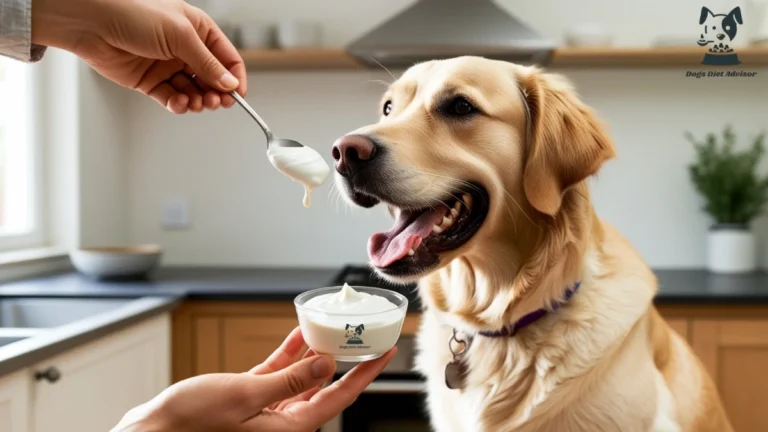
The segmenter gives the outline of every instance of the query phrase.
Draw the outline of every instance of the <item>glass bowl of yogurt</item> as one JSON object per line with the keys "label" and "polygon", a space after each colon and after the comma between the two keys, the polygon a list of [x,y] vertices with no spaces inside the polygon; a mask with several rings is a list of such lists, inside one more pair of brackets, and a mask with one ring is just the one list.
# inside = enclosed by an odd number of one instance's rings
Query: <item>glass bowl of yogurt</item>
{"label": "glass bowl of yogurt", "polygon": [[297,296],[294,302],[303,336],[308,346],[317,353],[329,355],[342,362],[359,362],[371,360],[381,357],[394,346],[399,338],[409,302],[406,297],[394,291],[379,288],[343,285],[344,286],[321,288],[308,291]]}

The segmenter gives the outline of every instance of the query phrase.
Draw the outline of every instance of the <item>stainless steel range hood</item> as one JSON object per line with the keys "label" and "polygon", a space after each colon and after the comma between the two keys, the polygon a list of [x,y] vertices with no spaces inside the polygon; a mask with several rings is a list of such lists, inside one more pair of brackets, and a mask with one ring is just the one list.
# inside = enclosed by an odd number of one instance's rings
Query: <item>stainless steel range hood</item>
{"label": "stainless steel range hood", "polygon": [[412,6],[374,29],[347,47],[347,52],[365,64],[373,67],[380,63],[387,67],[408,67],[417,62],[466,55],[473,55],[525,64],[547,64],[555,46],[490,0],[421,0]]}

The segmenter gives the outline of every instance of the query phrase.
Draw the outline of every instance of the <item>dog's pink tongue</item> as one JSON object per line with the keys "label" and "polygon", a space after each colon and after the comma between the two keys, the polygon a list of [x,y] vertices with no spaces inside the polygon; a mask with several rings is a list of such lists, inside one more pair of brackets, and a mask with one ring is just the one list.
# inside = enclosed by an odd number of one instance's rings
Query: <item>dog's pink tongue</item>
{"label": "dog's pink tongue", "polygon": [[441,209],[427,210],[411,222],[412,216],[406,212],[400,213],[393,227],[389,231],[372,235],[368,242],[368,252],[372,265],[381,268],[387,267],[396,261],[405,257],[418,241],[428,236],[432,231],[433,226],[441,221],[445,212]]}

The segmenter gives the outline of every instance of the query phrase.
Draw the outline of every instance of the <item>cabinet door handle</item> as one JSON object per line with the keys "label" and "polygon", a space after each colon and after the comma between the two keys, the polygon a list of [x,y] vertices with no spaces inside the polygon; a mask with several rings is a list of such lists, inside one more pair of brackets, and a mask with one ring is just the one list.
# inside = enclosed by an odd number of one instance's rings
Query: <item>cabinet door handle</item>
{"label": "cabinet door handle", "polygon": [[35,372],[35,379],[38,381],[45,380],[51,383],[55,383],[61,378],[61,374],[59,370],[55,367],[50,367],[42,371]]}

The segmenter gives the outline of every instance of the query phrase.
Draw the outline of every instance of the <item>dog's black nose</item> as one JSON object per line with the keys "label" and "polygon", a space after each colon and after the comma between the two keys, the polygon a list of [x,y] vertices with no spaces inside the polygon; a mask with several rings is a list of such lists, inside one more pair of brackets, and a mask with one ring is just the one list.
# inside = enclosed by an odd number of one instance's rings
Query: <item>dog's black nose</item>
{"label": "dog's black nose", "polygon": [[332,150],[332,155],[335,161],[336,171],[345,176],[350,176],[359,171],[375,157],[376,152],[376,148],[372,140],[365,136],[361,135],[347,135],[337,140]]}
{"label": "dog's black nose", "polygon": [[726,36],[723,34],[718,34],[717,37],[720,40],[724,40]]}

